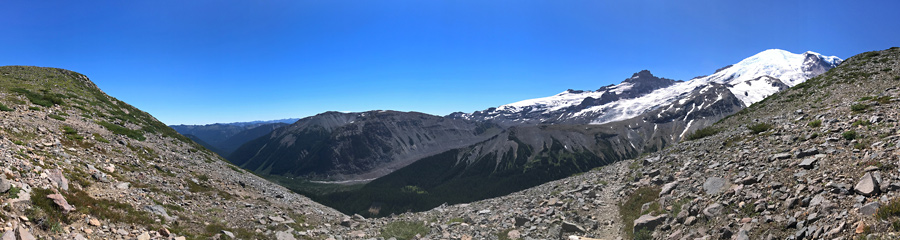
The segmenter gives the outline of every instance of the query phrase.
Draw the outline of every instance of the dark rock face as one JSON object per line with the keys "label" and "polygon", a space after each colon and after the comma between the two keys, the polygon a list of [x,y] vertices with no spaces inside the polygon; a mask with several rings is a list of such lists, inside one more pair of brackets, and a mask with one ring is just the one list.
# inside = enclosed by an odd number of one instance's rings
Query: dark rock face
{"label": "dark rock face", "polygon": [[289,126],[277,129],[269,134],[247,143],[228,158],[235,164],[262,174],[309,177],[315,179],[354,180],[376,178],[408,165],[416,160],[454,148],[465,146],[489,138],[498,131],[493,125],[411,112],[381,111],[372,111],[361,113],[347,113],[329,112],[302,119]]}
{"label": "dark rock face", "polygon": [[814,77],[826,72],[831,69],[836,67],[841,62],[834,63],[830,63],[818,57],[814,54],[808,52],[804,54],[805,58],[803,64],[801,68],[804,72],[808,74],[809,77]]}

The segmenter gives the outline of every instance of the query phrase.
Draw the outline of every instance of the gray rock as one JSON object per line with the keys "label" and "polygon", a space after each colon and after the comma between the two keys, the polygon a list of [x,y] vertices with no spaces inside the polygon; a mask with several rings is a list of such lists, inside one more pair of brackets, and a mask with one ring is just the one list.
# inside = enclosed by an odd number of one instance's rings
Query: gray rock
{"label": "gray rock", "polygon": [[351,227],[352,225],[352,221],[350,217],[348,216],[347,216],[343,218],[340,224],[342,226],[347,227]]}
{"label": "gray rock", "polygon": [[859,210],[860,214],[865,215],[875,215],[880,207],[880,203],[878,202],[873,202],[866,204],[859,208]]}
{"label": "gray rock", "polygon": [[565,232],[577,232],[581,233],[585,232],[585,229],[579,225],[577,225],[577,224],[565,221],[563,221],[562,226],[562,231]]}
{"label": "gray rock", "polygon": [[815,195],[810,201],[808,206],[813,207],[822,204],[825,200],[825,198],[821,195]]}
{"label": "gray rock", "polygon": [[9,230],[5,232],[0,239],[5,240],[16,240],[16,236],[14,231],[13,230]]}
{"label": "gray rock", "polygon": [[12,185],[11,182],[8,180],[7,180],[4,174],[0,174],[0,193],[5,193],[10,190]]}
{"label": "gray rock", "polygon": [[17,231],[19,236],[19,239],[22,240],[36,240],[35,236],[28,230],[23,227],[20,226]]}
{"label": "gray rock", "polygon": [[795,217],[790,217],[787,221],[785,225],[785,228],[796,228],[798,223],[798,222]]}
{"label": "gray rock", "polygon": [[138,236],[137,239],[138,240],[150,240],[151,238],[148,232],[144,232]]}
{"label": "gray rock", "polygon": [[229,237],[229,238],[234,239],[235,237],[235,236],[232,232],[224,230],[222,230],[222,233]]}
{"label": "gray rock", "polygon": [[123,183],[116,184],[115,188],[116,187],[118,189],[128,189],[130,184],[131,183],[125,182],[121,182]]}
{"label": "gray rock", "polygon": [[76,233],[73,237],[73,239],[78,240],[87,240],[87,238],[86,238],[80,233]]}
{"label": "gray rock", "polygon": [[866,196],[871,196],[879,192],[879,188],[878,184],[872,176],[870,172],[867,172],[860,180],[856,185],[854,189],[857,193]]}
{"label": "gray rock", "polygon": [[282,217],[278,216],[271,216],[268,218],[272,221],[280,223],[285,221],[286,220]]}
{"label": "gray rock", "polygon": [[697,218],[694,216],[690,216],[685,219],[684,224],[687,226],[693,225],[695,222],[696,224]]}
{"label": "gray rock", "polygon": [[709,177],[711,178],[707,178],[707,179],[703,185],[703,188],[707,194],[711,194],[712,195],[717,194],[723,190],[726,186],[727,185],[727,181],[725,179],[717,177]]}
{"label": "gray rock", "polygon": [[751,176],[747,176],[739,181],[740,184],[747,185],[751,185],[756,183],[759,182],[760,178],[758,177]]}
{"label": "gray rock", "polygon": [[296,238],[294,236],[294,235],[287,231],[278,231],[280,232],[276,232],[275,236],[277,240],[296,240]]}
{"label": "gray rock", "polygon": [[711,218],[717,216],[723,212],[724,206],[718,203],[713,203],[707,207],[703,210],[703,214]]}
{"label": "gray rock", "polygon": [[874,116],[871,116],[869,120],[869,122],[874,124],[875,123],[881,122],[883,118],[881,116],[877,116],[878,115]]}
{"label": "gray rock", "polygon": [[811,149],[808,149],[796,152],[794,157],[797,158],[802,158],[815,155],[819,153],[818,149],[814,148],[809,148]]}
{"label": "gray rock", "polygon": [[816,157],[812,157],[808,158],[805,158],[799,165],[799,167],[806,169],[812,169],[815,165],[818,160],[818,158]]}
{"label": "gray rock", "polygon": [[634,221],[633,226],[633,231],[636,232],[643,230],[647,230],[652,231],[658,226],[665,222],[668,218],[668,214],[657,215],[659,216],[654,216],[647,214],[648,215],[643,215]]}
{"label": "gray rock", "polygon": [[528,221],[528,219],[526,218],[520,217],[516,217],[514,218],[515,226],[521,226],[525,225]]}
{"label": "gray rock", "polygon": [[804,227],[796,231],[793,237],[798,240],[803,239],[807,236],[807,228]]}
{"label": "gray rock", "polygon": [[68,191],[69,182],[68,181],[63,175],[61,170],[59,169],[51,169],[53,170],[48,170],[48,176],[52,183],[58,188],[63,190]]}
{"label": "gray rock", "polygon": [[791,157],[791,154],[789,153],[779,153],[781,154],[776,154],[772,156],[772,159],[777,160],[787,159]]}
{"label": "gray rock", "polygon": [[662,186],[659,196],[663,196],[670,193],[673,190],[677,187],[678,183],[677,181],[675,182],[668,183]]}
{"label": "gray rock", "polygon": [[167,214],[165,208],[159,205],[148,205],[144,207],[144,211],[145,210],[153,214],[158,215],[162,217],[168,221],[170,221],[174,220],[174,218]]}
{"label": "gray rock", "polygon": [[92,175],[93,178],[98,181],[105,183],[109,183],[110,181],[104,173],[98,171],[93,174]]}

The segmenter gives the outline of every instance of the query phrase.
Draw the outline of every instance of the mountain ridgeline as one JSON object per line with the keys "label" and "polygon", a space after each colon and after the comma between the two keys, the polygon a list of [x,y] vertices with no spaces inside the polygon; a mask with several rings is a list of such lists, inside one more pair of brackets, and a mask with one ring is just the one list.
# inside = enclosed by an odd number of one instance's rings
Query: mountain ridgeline
{"label": "mountain ridgeline", "polygon": [[380,177],[420,159],[452,149],[462,147],[488,139],[500,130],[497,126],[487,123],[445,118],[421,113],[388,111],[372,111],[360,113],[350,113],[328,112],[302,119],[291,125],[276,130],[267,135],[249,142],[238,149],[228,159],[237,165],[263,175],[273,175],[321,180],[362,180]]}
{"label": "mountain ridgeline", "polygon": [[267,134],[277,128],[285,126],[298,120],[299,119],[280,119],[282,120],[224,123],[201,125],[170,125],[174,130],[224,157],[227,157],[243,144]]}
{"label": "mountain ridgeline", "polygon": [[[329,112],[306,118],[245,144],[227,158],[235,164],[272,179],[346,213],[357,213],[367,216],[382,216],[393,213],[426,210],[444,203],[459,203],[499,196],[615,162],[658,150],[687,138],[691,133],[710,125],[768,96],[795,85],[837,66],[843,60],[811,52],[796,54],[781,50],[767,50],[710,74],[682,82],[658,77],[645,70],[636,73],[619,84],[602,87],[595,91],[568,90],[554,96],[523,101],[471,113],[454,113],[444,117],[411,112],[375,111],[360,113]],[[346,182],[372,181],[364,185],[333,191],[310,190],[302,183],[308,180]]]}

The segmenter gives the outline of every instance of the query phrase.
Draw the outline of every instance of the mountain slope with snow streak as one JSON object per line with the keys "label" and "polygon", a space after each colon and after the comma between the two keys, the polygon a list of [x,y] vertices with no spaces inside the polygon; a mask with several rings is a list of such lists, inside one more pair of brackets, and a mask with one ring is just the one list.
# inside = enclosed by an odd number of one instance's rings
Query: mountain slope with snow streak
{"label": "mountain slope with snow streak", "polygon": [[681,100],[692,92],[714,83],[725,85],[746,107],[766,97],[823,73],[841,63],[842,59],[835,56],[826,56],[813,52],[795,54],[784,50],[770,49],[756,54],[737,63],[718,70],[712,75],[695,78],[688,81],[677,81],[653,76],[649,71],[644,70],[616,85],[606,86],[595,91],[582,91],[570,90],[548,97],[525,100],[469,114],[455,113],[447,117],[471,120],[492,121],[502,125],[543,124],[601,124],[629,119],[658,108],[669,105]]}

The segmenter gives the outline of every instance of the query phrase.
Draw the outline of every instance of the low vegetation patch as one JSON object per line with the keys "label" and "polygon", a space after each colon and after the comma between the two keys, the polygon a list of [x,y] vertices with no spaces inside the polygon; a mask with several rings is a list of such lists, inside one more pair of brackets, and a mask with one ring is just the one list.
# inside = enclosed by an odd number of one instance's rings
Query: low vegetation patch
{"label": "low vegetation patch", "polygon": [[507,229],[496,233],[498,240],[510,240],[509,236],[509,232],[515,229]]}
{"label": "low vegetation patch", "polygon": [[893,231],[900,231],[900,198],[895,198],[887,204],[878,209],[875,216],[879,219],[892,222]]}
{"label": "low vegetation patch", "polygon": [[760,123],[756,124],[748,126],[748,129],[752,131],[754,134],[758,134],[769,130],[773,128],[773,127],[771,124],[767,123]]}
{"label": "low vegetation patch", "polygon": [[63,126],[62,129],[64,134],[67,139],[72,140],[82,140],[83,138],[83,136],[79,135],[75,129],[69,126]]}
{"label": "low vegetation patch", "polygon": [[429,193],[425,190],[417,186],[409,185],[402,187],[401,191],[405,193],[425,194]]}
{"label": "low vegetation patch", "polygon": [[865,112],[868,108],[869,107],[867,104],[859,103],[860,104],[854,104],[850,106],[852,112],[857,113]]}
{"label": "low vegetation patch", "polygon": [[809,128],[810,127],[817,128],[821,126],[822,122],[821,120],[815,120],[808,123]]}
{"label": "low vegetation patch", "polygon": [[26,89],[22,88],[16,88],[11,91],[22,94],[28,98],[33,104],[45,107],[51,107],[55,105],[64,105],[63,99],[67,98],[67,96],[61,94],[51,93],[48,89],[43,89],[36,93]]}
{"label": "low vegetation patch", "polygon": [[67,201],[72,205],[77,207],[76,211],[81,213],[88,214],[104,219],[108,219],[113,222],[118,222],[151,226],[155,223],[154,217],[145,211],[138,210],[128,204],[105,199],[96,199],[90,196],[86,192],[76,190],[64,195]]}
{"label": "low vegetation patch", "polygon": [[381,231],[381,237],[387,239],[391,238],[395,238],[399,240],[404,240],[413,239],[417,235],[423,236],[429,232],[429,228],[420,222],[402,221],[395,221],[397,222],[392,222],[384,226],[384,227]]}
{"label": "low vegetation patch", "polygon": [[0,111],[5,111],[7,112],[15,110],[11,108],[10,108],[5,105],[4,106],[1,102],[0,104]]}
{"label": "low vegetation patch", "polygon": [[134,130],[115,124],[103,121],[97,121],[96,123],[106,128],[115,134],[124,135],[128,137],[139,141],[143,141],[146,139],[143,134],[140,130]]}
{"label": "low vegetation patch", "polygon": [[703,138],[714,135],[720,131],[721,130],[716,128],[710,127],[705,127],[707,128],[700,129],[692,133],[685,138],[689,141],[690,141]]}
{"label": "low vegetation patch", "polygon": [[8,198],[12,199],[16,199],[19,197],[18,195],[21,190],[22,189],[13,185],[7,192],[7,194]]}
{"label": "low vegetation patch", "polygon": [[869,126],[871,124],[870,122],[866,120],[861,119],[856,121],[851,124],[853,127],[862,126]]}
{"label": "low vegetation patch", "polygon": [[447,223],[447,224],[458,223],[465,223],[465,219],[461,218],[451,218]]}
{"label": "low vegetation patch", "polygon": [[[635,190],[619,207],[619,213],[621,217],[623,225],[623,230],[626,234],[628,239],[637,239],[633,232],[633,222],[643,214],[641,210],[643,205],[650,202],[654,202],[658,199],[660,188],[656,187],[642,187]],[[650,212],[654,212],[654,210],[647,209]]]}
{"label": "low vegetation patch", "polygon": [[65,121],[66,119],[63,117],[58,115],[52,114],[48,114],[48,117],[53,119],[61,121]]}
{"label": "low vegetation patch", "polygon": [[94,140],[105,143],[110,143],[110,141],[106,139],[97,133],[93,133]]}
{"label": "low vegetation patch", "polygon": [[843,133],[842,132],[842,137],[847,140],[853,140],[859,138],[859,136],[857,132],[855,131],[847,131]]}

